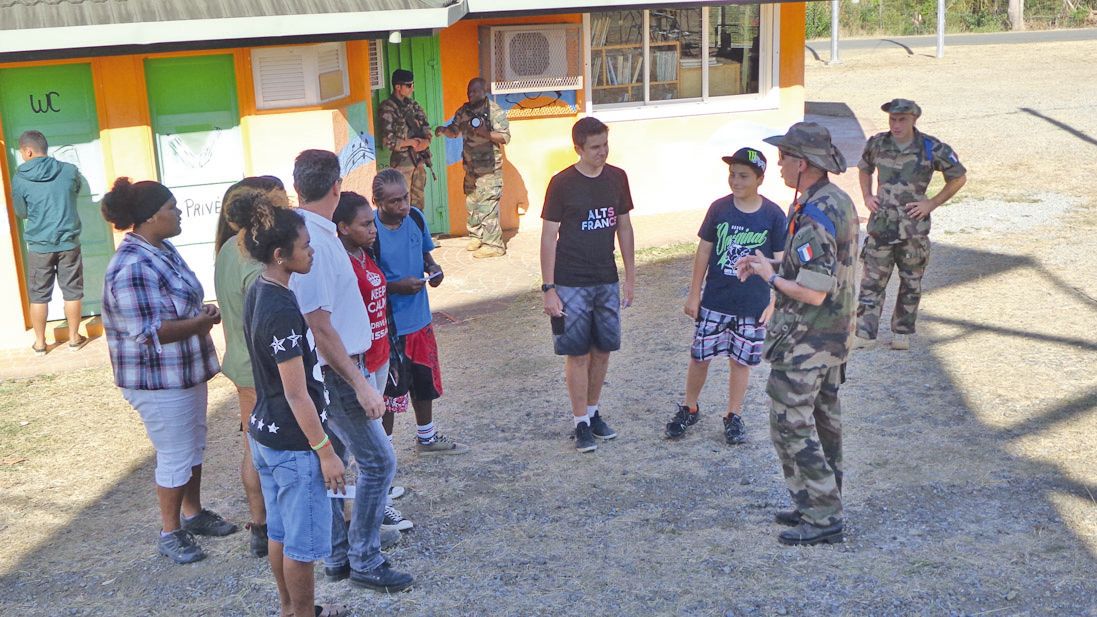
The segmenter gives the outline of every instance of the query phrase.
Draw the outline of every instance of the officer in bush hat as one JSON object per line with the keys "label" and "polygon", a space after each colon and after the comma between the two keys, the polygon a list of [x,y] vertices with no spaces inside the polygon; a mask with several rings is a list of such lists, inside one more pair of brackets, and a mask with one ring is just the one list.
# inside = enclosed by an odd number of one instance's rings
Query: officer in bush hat
{"label": "officer in bush hat", "polygon": [[789,546],[842,542],[843,532],[841,492],[842,476],[841,419],[838,390],[844,378],[854,316],[854,249],[858,226],[855,210],[849,196],[829,180],[828,174],[844,172],[846,160],[834,145],[825,126],[804,122],[793,125],[785,135],[763,140],[778,147],[781,178],[798,193],[789,213],[788,234],[781,262],[767,260],[759,252],[738,262],[740,280],[757,274],[767,281],[776,293],[775,312],[768,326],[763,354],[772,367],[766,390],[772,401],[770,420],[772,441],[779,456],[794,509],[776,513],[776,522],[793,528],[778,535],[778,541]]}

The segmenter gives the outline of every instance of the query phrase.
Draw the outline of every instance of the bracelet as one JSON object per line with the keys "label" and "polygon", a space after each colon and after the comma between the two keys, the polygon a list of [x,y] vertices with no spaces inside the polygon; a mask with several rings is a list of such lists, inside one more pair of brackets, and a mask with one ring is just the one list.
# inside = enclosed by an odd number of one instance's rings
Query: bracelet
{"label": "bracelet", "polygon": [[768,279],[768,283],[770,287],[776,290],[776,286],[775,282],[778,277],[778,273],[773,273]]}
{"label": "bracelet", "polygon": [[313,451],[317,452],[322,449],[331,442],[329,436],[325,434],[324,439],[320,441],[317,445],[310,445],[310,447]]}

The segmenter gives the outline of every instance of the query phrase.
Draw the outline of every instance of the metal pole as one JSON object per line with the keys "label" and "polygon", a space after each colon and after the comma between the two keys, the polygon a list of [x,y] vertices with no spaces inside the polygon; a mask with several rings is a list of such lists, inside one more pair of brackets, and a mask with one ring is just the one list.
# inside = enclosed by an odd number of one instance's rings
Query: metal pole
{"label": "metal pole", "polygon": [[938,0],[937,7],[937,43],[936,58],[942,58],[944,54],[945,11],[945,0]]}
{"label": "metal pole", "polygon": [[839,0],[831,0],[831,15],[832,19],[831,30],[831,35],[830,58],[828,64],[833,65],[840,63],[839,50]]}

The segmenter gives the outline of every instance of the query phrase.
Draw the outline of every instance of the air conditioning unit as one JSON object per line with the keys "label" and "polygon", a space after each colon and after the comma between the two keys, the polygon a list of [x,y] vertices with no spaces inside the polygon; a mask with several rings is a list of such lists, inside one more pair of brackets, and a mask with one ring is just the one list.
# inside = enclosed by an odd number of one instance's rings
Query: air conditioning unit
{"label": "air conditioning unit", "polygon": [[580,90],[583,86],[580,46],[581,32],[579,24],[547,24],[543,25],[499,26],[490,28],[490,65],[489,69],[492,92],[498,94],[567,90]]}

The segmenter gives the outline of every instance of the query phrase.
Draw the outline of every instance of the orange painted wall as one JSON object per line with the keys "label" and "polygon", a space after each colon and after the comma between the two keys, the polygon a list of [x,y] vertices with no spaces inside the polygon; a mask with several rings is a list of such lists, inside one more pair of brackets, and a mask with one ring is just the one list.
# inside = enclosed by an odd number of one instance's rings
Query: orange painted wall
{"label": "orange painted wall", "polygon": [[[147,55],[114,56],[61,61],[3,64],[1,68],[82,62],[91,64],[108,188],[119,175],[139,179],[157,179],[158,175],[143,66],[145,58],[229,53],[234,54],[238,97],[244,145],[245,168],[248,174],[275,174],[291,188],[293,160],[302,149],[314,147],[338,152],[351,139],[351,125],[371,132],[368,78],[368,43],[360,41],[346,43],[350,91],[348,97],[320,106],[282,110],[256,110],[249,49],[226,49]],[[14,226],[0,218],[0,234],[6,224],[12,248],[0,252],[0,324],[0,347],[23,346],[29,324],[26,319],[25,293],[18,239]],[[344,187],[367,195],[376,169],[371,162],[352,171],[344,181]],[[5,157],[0,157],[0,198],[4,199],[9,221],[12,216],[11,202],[6,180],[9,175]],[[0,148],[6,146],[0,129]],[[116,232],[116,242],[124,232]]]}
{"label": "orange painted wall", "polygon": [[[440,33],[440,43],[442,51],[441,68],[445,117],[451,117],[467,99],[466,93],[468,81],[479,75],[479,26],[537,23],[581,23],[583,16],[575,14],[460,21]],[[525,212],[533,200],[540,202],[543,196],[543,187],[537,197],[533,195],[525,178],[525,172],[510,158],[511,145],[504,148],[504,189],[500,204],[500,219],[504,229],[519,228],[519,211]],[[450,209],[450,234],[466,234],[465,222],[467,217],[463,187],[464,172],[459,162],[447,167],[447,180]],[[524,149],[517,140],[541,139],[545,129],[561,126],[568,132],[576,117],[565,118],[527,119],[512,119],[510,123],[513,148]],[[531,134],[526,130],[532,126],[540,129]]]}

